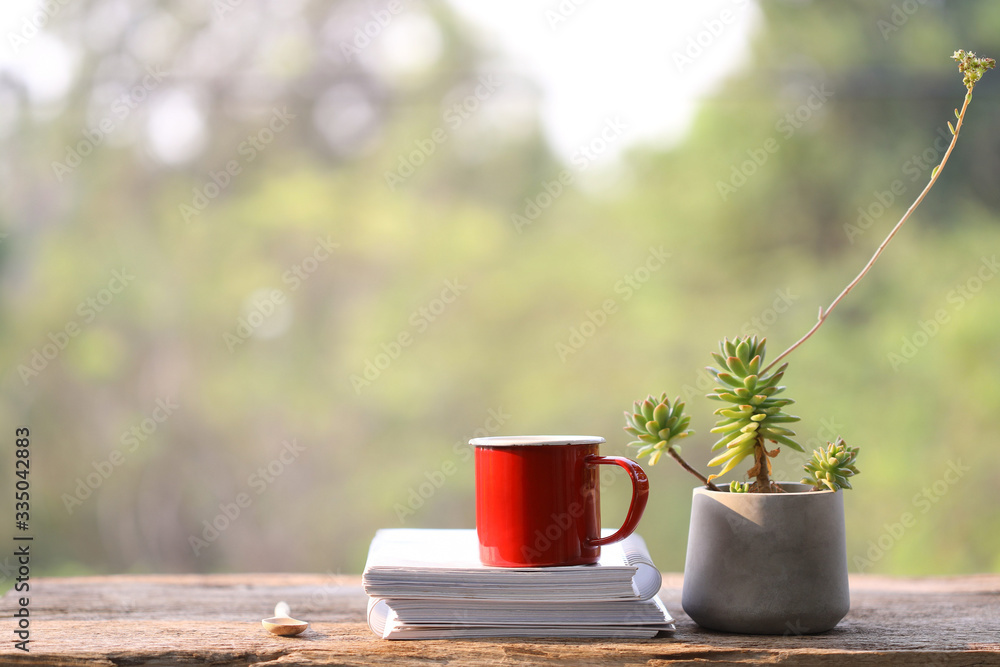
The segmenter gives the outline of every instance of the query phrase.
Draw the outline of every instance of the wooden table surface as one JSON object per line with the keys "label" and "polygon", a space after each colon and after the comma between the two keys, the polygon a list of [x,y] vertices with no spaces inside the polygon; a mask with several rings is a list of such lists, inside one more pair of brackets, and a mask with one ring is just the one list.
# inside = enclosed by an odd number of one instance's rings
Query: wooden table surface
{"label": "wooden table surface", "polygon": [[[0,664],[90,665],[112,666],[192,664],[231,665],[381,665],[385,664],[522,665],[658,665],[699,662],[799,665],[1000,665],[1000,575],[924,578],[892,578],[858,575],[851,578],[852,609],[836,629],[820,635],[771,637],[728,634],[701,630],[684,615],[680,606],[681,575],[665,574],[662,598],[678,624],[674,637],[648,640],[558,640],[384,641],[373,636],[365,622],[366,599],[358,577],[294,574],[122,576],[32,579],[30,606],[30,653],[13,647],[15,595],[11,590],[3,597],[1,628],[6,640],[0,654]],[[299,638],[274,637],[263,630],[259,619],[270,615],[276,600],[288,600],[294,616],[313,623]]]}

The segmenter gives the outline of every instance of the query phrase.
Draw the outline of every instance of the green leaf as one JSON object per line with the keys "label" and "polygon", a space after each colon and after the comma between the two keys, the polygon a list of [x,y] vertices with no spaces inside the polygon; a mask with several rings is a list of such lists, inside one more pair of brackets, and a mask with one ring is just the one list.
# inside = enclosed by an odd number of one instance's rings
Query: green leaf
{"label": "green leaf", "polygon": [[774,386],[780,381],[784,374],[783,370],[782,372],[777,372],[759,379],[760,386]]}
{"label": "green leaf", "polygon": [[744,445],[749,442],[756,441],[758,434],[753,431],[750,432],[742,433],[731,441],[726,445],[728,449],[738,448],[742,445]]}
{"label": "green leaf", "polygon": [[[746,457],[746,453],[742,456],[733,456],[717,475],[720,477],[726,474],[738,465]],[[718,465],[722,462],[714,463],[710,461],[708,465],[711,466]],[[715,461],[720,457],[716,457],[717,458],[712,460]]]}
{"label": "green leaf", "polygon": [[743,382],[742,382],[729,373],[723,372],[719,372],[716,377],[724,383],[733,387],[740,387],[744,386]]}
{"label": "green leaf", "polygon": [[769,424],[775,423],[790,423],[800,421],[800,417],[784,414],[779,413],[772,415],[767,415]]}
{"label": "green leaf", "polygon": [[631,428],[636,429],[641,431],[639,424],[635,419],[633,414],[626,411],[625,413],[626,421],[626,429]]}
{"label": "green leaf", "polygon": [[727,446],[731,441],[738,437],[742,435],[738,430],[725,436],[712,445],[712,452]]}
{"label": "green leaf", "polygon": [[804,452],[801,446],[796,442],[785,436],[778,435],[773,437],[768,437],[767,439],[774,442],[785,445],[795,450],[800,452]]}
{"label": "green leaf", "polygon": [[744,427],[744,423],[741,419],[740,421],[734,421],[730,423],[725,423],[716,426],[710,430],[710,433],[723,434],[739,431]]}
{"label": "green leaf", "polygon": [[[750,347],[746,339],[744,339],[736,346],[735,353],[735,357],[737,357],[741,363],[741,365],[749,363],[749,359]],[[746,374],[745,365],[743,374]]]}
{"label": "green leaf", "polygon": [[[727,449],[727,450],[711,459],[707,464],[710,467],[721,465],[725,462],[735,459],[738,461],[742,458],[740,449]],[[719,475],[726,474],[723,470]]]}

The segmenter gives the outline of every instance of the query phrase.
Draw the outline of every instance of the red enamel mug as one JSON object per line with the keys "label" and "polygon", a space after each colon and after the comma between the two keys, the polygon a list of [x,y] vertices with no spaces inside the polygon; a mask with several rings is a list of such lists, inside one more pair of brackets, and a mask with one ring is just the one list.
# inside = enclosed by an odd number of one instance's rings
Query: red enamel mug
{"label": "red enamel mug", "polygon": [[[589,436],[507,436],[475,438],[469,442],[475,449],[476,483],[476,517],[480,557],[485,565],[509,567],[562,566],[596,563],[602,546],[622,540],[636,529],[648,500],[648,478],[638,464],[628,458],[598,455],[598,448],[605,438]],[[632,498],[624,523],[618,531],[607,537],[600,537],[599,465],[618,465],[627,472],[632,482]]]}

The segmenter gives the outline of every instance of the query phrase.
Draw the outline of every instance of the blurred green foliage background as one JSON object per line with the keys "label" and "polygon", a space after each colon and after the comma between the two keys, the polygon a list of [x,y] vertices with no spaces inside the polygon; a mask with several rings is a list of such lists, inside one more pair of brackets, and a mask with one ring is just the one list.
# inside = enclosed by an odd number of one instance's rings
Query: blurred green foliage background
{"label": "blurred green foliage background", "polygon": [[[341,46],[368,17],[370,5],[344,2],[261,3],[104,2],[80,0],[54,16],[45,30],[78,51],[75,77],[65,99],[41,102],[9,76],[1,78],[0,353],[5,371],[0,416],[11,446],[15,425],[32,429],[32,528],[40,573],[262,571],[360,572],[374,530],[394,526],[473,527],[475,518],[470,437],[483,434],[580,433],[606,436],[605,453],[626,454],[622,413],[636,398],[663,391],[686,398],[697,434],[685,443],[684,454],[702,469],[714,440],[704,367],[720,338],[749,332],[767,336],[772,356],[799,337],[860,268],[926,182],[941,153],[940,134],[965,92],[950,54],[957,48],[1000,54],[1000,5],[989,2],[763,2],[749,57],[702,103],[690,133],[672,148],[635,147],[612,168],[559,159],[548,146],[538,119],[539,89],[442,4],[407,5],[398,16],[416,16],[437,31],[441,52],[419,68],[405,50],[395,70],[374,68],[368,50],[347,57]],[[846,495],[850,569],[894,574],[961,573],[1000,570],[1000,450],[992,424],[1000,407],[999,285],[1000,205],[1000,72],[979,84],[959,144],[940,182],[872,272],[791,361],[786,377],[802,443],[815,446],[838,435],[862,449],[855,489]],[[651,502],[640,528],[662,570],[682,570],[693,479],[667,460],[651,470]],[[629,495],[623,475],[603,488],[605,524],[617,524]],[[806,454],[781,453],[774,477],[798,481]],[[189,155],[170,132],[195,123],[205,140]],[[78,162],[70,154],[104,118],[113,126]],[[12,445],[0,459],[3,490],[13,488]],[[160,123],[165,145],[151,148],[146,123]],[[13,517],[13,493],[3,492],[0,517]],[[113,106],[125,94],[135,107]]]}

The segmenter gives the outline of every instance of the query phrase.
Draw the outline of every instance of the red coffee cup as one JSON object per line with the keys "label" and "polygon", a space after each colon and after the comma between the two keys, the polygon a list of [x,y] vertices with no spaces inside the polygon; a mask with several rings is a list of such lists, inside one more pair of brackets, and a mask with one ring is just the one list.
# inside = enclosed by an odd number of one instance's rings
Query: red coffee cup
{"label": "red coffee cup", "polygon": [[[561,566],[596,563],[602,546],[622,540],[635,530],[648,500],[648,478],[638,464],[628,458],[598,455],[598,446],[605,438],[588,436],[512,436],[475,438],[469,442],[476,448],[476,511],[480,558],[485,565],[505,567]],[[632,481],[632,499],[624,524],[613,535],[601,537],[598,465],[616,465],[625,469]]]}

